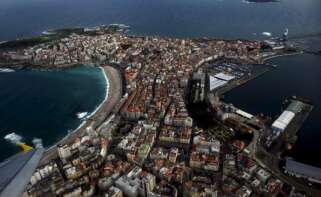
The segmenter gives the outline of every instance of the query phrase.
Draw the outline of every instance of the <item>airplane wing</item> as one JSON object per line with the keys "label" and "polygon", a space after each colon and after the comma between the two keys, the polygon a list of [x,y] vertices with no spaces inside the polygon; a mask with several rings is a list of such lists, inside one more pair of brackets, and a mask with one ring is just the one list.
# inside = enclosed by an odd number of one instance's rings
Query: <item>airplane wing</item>
{"label": "airplane wing", "polygon": [[30,150],[26,152],[22,152],[15,155],[9,158],[0,164],[0,197],[20,197],[24,191],[26,186],[29,182],[32,175],[33,174],[44,151],[44,148],[39,147]]}

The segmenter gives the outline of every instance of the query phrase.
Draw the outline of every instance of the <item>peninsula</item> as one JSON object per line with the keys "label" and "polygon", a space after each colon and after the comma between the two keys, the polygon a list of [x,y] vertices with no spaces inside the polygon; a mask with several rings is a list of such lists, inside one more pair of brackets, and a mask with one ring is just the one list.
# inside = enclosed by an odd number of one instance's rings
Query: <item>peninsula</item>
{"label": "peninsula", "polygon": [[[287,147],[295,142],[295,133],[313,108],[311,102],[298,98],[290,98],[284,114],[274,121],[267,117],[247,113],[230,104],[224,102],[223,93],[275,68],[275,65],[262,64],[265,59],[279,55],[295,54],[302,51],[288,47],[283,39],[260,41],[238,40],[223,40],[206,38],[194,39],[179,39],[154,36],[133,36],[125,34],[127,26],[112,25],[99,27],[47,32],[39,40],[8,42],[0,45],[0,67],[7,68],[59,69],[83,63],[88,63],[102,67],[109,81],[108,97],[96,113],[79,129],[46,152],[25,191],[24,196],[206,196],[286,196],[296,194],[306,194],[319,197],[318,183],[321,177],[304,174],[304,180],[287,175],[277,166],[283,159],[279,157]],[[198,117],[203,114],[212,126],[202,126]],[[287,165],[286,169],[293,175],[299,173]],[[306,181],[316,185],[308,186]]]}

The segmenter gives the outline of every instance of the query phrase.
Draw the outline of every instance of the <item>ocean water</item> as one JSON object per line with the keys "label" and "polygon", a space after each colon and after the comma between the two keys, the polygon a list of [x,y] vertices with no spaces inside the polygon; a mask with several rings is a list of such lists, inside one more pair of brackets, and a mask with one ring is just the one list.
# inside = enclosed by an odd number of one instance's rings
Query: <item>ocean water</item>
{"label": "ocean water", "polygon": [[320,13],[321,7],[321,0],[282,0],[278,3],[246,3],[242,0],[124,0],[15,0],[0,0],[0,40],[6,40],[38,34],[48,29],[75,26],[90,26],[114,23],[122,23],[130,25],[132,29],[131,33],[142,35],[158,35],[178,37],[199,37],[203,36],[229,38],[249,38],[253,39],[264,38],[261,32],[270,32],[274,35],[279,35],[283,32],[285,28],[289,28],[290,35],[300,35],[308,33],[316,33],[321,32],[321,17]]}
{"label": "ocean water", "polygon": [[4,139],[7,134],[14,133],[23,138],[18,140],[31,144],[34,138],[41,138],[45,147],[49,147],[64,137],[70,131],[74,130],[81,124],[82,120],[77,117],[77,112],[92,112],[104,100],[106,91],[106,81],[102,72],[99,68],[81,65],[70,69],[55,71],[42,71],[20,70],[14,72],[6,73],[0,72],[0,145],[0,161],[20,150],[17,146]]}
{"label": "ocean water", "polygon": [[298,140],[292,151],[291,156],[299,161],[321,167],[321,160],[319,156],[321,155],[321,143],[319,143],[321,139],[321,65],[321,56],[305,54],[304,55],[288,56],[277,58],[270,61],[270,62],[279,66],[277,68],[227,93],[224,98],[227,102],[232,103],[236,106],[249,112],[255,114],[262,113],[276,119],[282,112],[282,104],[284,100],[291,96],[298,96],[312,101],[314,108],[310,115],[299,131],[298,136]]}
{"label": "ocean water", "polygon": [[[290,37],[302,36],[310,34],[317,34],[321,32],[321,0],[282,0],[278,3],[246,3],[242,0],[76,0],[0,0],[0,41],[32,36],[37,35],[48,29],[79,26],[93,26],[114,23],[123,23],[131,26],[130,34],[141,35],[158,35],[172,37],[215,37],[229,39],[239,38],[248,39],[264,39],[270,34],[262,32],[268,32],[275,36],[282,34],[284,30],[288,27]],[[254,112],[262,112],[273,115],[278,114],[283,97],[300,94],[318,103],[321,93],[318,88],[321,83],[321,75],[318,65],[321,65],[320,58],[309,55],[307,56],[288,57],[272,60],[281,65],[278,69],[266,75],[266,80],[260,83],[257,79],[249,83],[250,89],[239,88],[232,91],[230,96],[232,101],[246,110]],[[50,111],[53,104],[56,110],[65,112],[58,118],[71,124],[61,124],[62,121],[48,120],[46,126],[40,130],[49,130],[45,143],[52,143],[64,135],[71,126],[75,127],[81,122],[74,119],[73,105],[87,105],[88,100],[83,100],[76,97],[69,97],[79,88],[84,91],[82,80],[74,79],[78,83],[64,82],[71,87],[65,95],[63,91],[60,96],[67,100],[75,100],[70,103],[55,99],[56,92],[51,90],[56,82],[50,85],[44,84],[44,88],[48,88],[48,95],[44,96],[43,108],[35,108],[33,104],[25,103],[25,108],[28,109],[29,114],[38,113],[43,110]],[[300,133],[300,138],[295,149],[295,157],[300,160],[321,166],[321,162],[319,158],[321,154],[321,149],[318,144],[321,138],[320,131],[320,106],[316,105],[313,117],[303,126],[307,129]],[[7,94],[9,98],[0,97],[0,108],[11,108],[11,113],[18,120],[24,121],[25,117],[15,112],[14,106],[19,104],[14,95]],[[9,128],[20,125],[19,121],[5,121],[0,123],[0,131],[5,131]],[[1,87],[11,90],[23,91],[22,86],[7,83],[3,85],[3,78],[0,74]],[[16,79],[18,84],[27,84],[28,80],[23,77]],[[30,128],[40,127],[34,122],[28,121]],[[98,94],[93,84],[89,94]],[[247,101],[243,91],[247,91],[251,102]],[[12,99],[11,106],[2,101]],[[16,129],[24,135],[28,135],[27,131]],[[95,96],[88,97],[98,103]],[[59,80],[64,80],[64,74],[61,75]],[[25,89],[25,94],[30,93]],[[53,127],[50,123],[57,124]],[[48,72],[48,78],[52,74]],[[308,76],[313,74],[314,78]],[[1,117],[3,112],[0,109]],[[91,104],[93,109],[95,104]]]}

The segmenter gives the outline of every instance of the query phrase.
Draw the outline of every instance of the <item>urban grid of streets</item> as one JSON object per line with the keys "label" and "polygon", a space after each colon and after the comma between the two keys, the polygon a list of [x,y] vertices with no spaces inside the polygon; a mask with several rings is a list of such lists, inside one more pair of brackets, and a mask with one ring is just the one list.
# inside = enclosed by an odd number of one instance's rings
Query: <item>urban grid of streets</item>
{"label": "urban grid of streets", "polygon": [[[68,140],[60,142],[55,149],[49,151],[32,177],[23,196],[124,196],[235,196],[275,196],[279,194],[286,196],[285,183],[257,162],[254,153],[246,151],[246,143],[240,140],[223,141],[215,137],[208,131],[196,127],[187,110],[185,99],[185,94],[190,79],[195,71],[206,62],[224,59],[238,61],[241,68],[243,64],[258,63],[262,58],[260,42],[239,40],[230,41],[210,39],[178,39],[155,37],[143,37],[127,36],[121,33],[103,33],[93,36],[73,34],[63,39],[22,49],[2,53],[2,58],[8,61],[27,62],[33,65],[45,65],[50,68],[63,67],[83,63],[93,63],[101,65],[114,65],[106,70],[108,76],[108,69],[121,68],[125,79],[123,97],[120,88],[109,88],[118,90],[118,94],[110,90],[107,101],[113,97],[113,105],[105,105],[89,120],[81,131],[76,133]],[[112,81],[110,77],[110,86],[122,86]],[[297,193],[296,189],[289,187],[291,194]],[[121,73],[112,75],[121,78]]]}

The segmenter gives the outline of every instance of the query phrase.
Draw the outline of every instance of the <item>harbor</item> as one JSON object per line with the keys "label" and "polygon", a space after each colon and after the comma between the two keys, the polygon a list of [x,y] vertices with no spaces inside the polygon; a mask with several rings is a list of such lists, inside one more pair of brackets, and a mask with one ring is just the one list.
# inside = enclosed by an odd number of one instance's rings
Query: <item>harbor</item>
{"label": "harbor", "polygon": [[[320,195],[319,190],[319,178],[308,173],[309,169],[315,168],[318,171],[316,166],[310,166],[292,159],[291,160],[293,168],[288,167],[290,162],[287,158],[291,156],[291,149],[295,147],[299,136],[304,136],[303,126],[307,126],[307,121],[314,109],[314,103],[308,100],[296,96],[284,98],[279,105],[279,109],[284,109],[283,113],[279,114],[279,117],[271,116],[264,114],[257,110],[255,115],[239,109],[237,104],[233,103],[224,103],[225,100],[224,95],[235,89],[241,88],[252,80],[273,69],[270,74],[277,71],[281,65],[275,65],[275,63],[264,65],[254,65],[266,68],[256,73],[252,66],[242,66],[242,71],[239,70],[240,65],[227,60],[226,62],[206,63],[192,76],[191,94],[192,98],[190,102],[195,103],[192,110],[201,110],[208,111],[206,104],[208,101],[212,107],[212,114],[205,112],[208,116],[217,117],[213,119],[208,119],[206,123],[202,120],[201,128],[213,130],[211,125],[209,129],[204,123],[210,125],[210,121],[217,121],[216,126],[221,120],[224,124],[223,128],[216,130],[213,134],[217,139],[233,139],[236,134],[234,132],[230,133],[229,130],[253,134],[252,142],[245,149],[263,168],[268,168],[270,172],[282,180],[289,182],[301,189],[310,192],[309,195],[316,196]],[[278,57],[287,58],[287,54],[278,56]],[[197,117],[196,121],[200,121]],[[300,168],[293,166],[301,166]],[[241,107],[246,110],[244,106]],[[293,176],[288,177],[289,174]]]}
{"label": "harbor", "polygon": [[[4,139],[0,139],[0,144],[6,143],[1,154],[7,157],[19,151],[11,148],[18,144],[24,150],[1,164],[0,173],[5,176],[0,185],[0,195],[29,197],[44,196],[133,196],[234,196],[321,197],[320,132],[321,128],[320,81],[320,43],[317,38],[321,33],[319,0],[265,0],[199,1],[191,0],[133,1],[127,0],[117,1],[81,0],[76,2],[56,1],[0,2],[0,24],[5,28],[0,33],[1,116],[0,121]],[[39,147],[36,142],[33,150],[30,145],[41,138],[48,149],[40,165],[34,169],[38,162],[30,158],[41,154],[33,154]],[[91,65],[91,69],[77,68],[79,64]]]}

